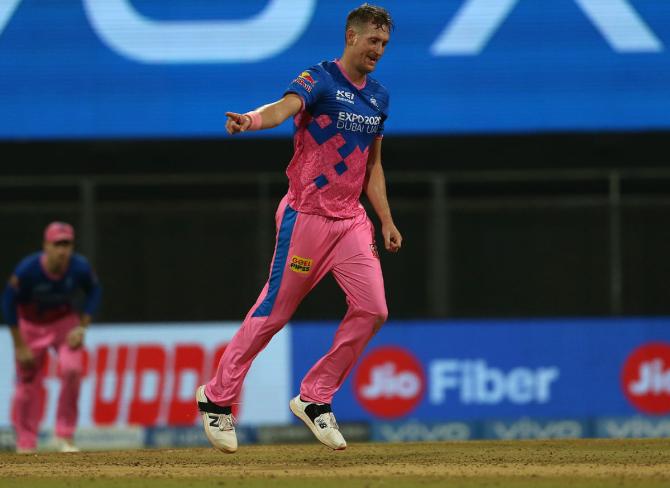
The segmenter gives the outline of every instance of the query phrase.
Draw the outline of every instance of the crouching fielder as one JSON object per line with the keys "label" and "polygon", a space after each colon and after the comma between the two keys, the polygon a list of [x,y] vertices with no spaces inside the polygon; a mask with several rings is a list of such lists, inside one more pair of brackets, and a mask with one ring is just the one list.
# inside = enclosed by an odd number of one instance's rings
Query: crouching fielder
{"label": "crouching fielder", "polygon": [[[36,449],[41,409],[41,394],[43,387],[44,364],[49,348],[54,349],[58,358],[58,369],[61,385],[57,406],[55,432],[60,451],[66,452],[78,451],[73,441],[78,415],[78,399],[83,367],[83,343],[86,330],[99,303],[101,292],[97,278],[85,258],[73,252],[74,242],[74,229],[68,224],[54,221],[44,231],[43,251],[28,256],[20,262],[11,276],[3,295],[2,306],[5,319],[9,326],[14,345],[17,379],[12,406],[17,452],[32,452]],[[82,311],[75,310],[74,304],[75,296],[80,290],[86,295]]]}

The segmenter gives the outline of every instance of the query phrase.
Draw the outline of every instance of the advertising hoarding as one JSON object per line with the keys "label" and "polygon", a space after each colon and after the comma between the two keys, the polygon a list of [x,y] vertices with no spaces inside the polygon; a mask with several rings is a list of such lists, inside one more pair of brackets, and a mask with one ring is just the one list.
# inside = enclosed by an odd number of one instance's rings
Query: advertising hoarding
{"label": "advertising hoarding", "polygon": [[[224,111],[246,111],[279,98],[288,84],[305,68],[340,55],[343,47],[343,26],[347,13],[361,1],[321,2],[314,0],[252,0],[244,2],[129,0],[51,0],[7,0],[0,7],[0,139],[30,138],[215,137],[224,135]],[[386,125],[386,134],[513,133],[543,131],[664,129],[670,127],[670,97],[666,96],[670,75],[670,5],[665,0],[503,0],[470,0],[406,2],[379,1],[392,12],[397,28],[375,75],[391,92],[391,115]],[[292,131],[290,121],[273,131],[250,134],[254,137],[288,136]]]}
{"label": "advertising hoarding", "polygon": [[[502,420],[515,420],[526,417],[544,419],[591,419],[597,417],[664,416],[670,415],[670,318],[629,318],[625,319],[526,319],[494,321],[471,320],[398,322],[387,323],[370,342],[357,365],[336,396],[333,407],[340,421],[374,421],[389,422],[412,419],[428,422]],[[294,324],[292,332],[293,354],[294,381],[297,385],[309,367],[329,348],[337,324],[324,328],[323,324]],[[510,427],[500,423],[496,428],[501,432]]]}
{"label": "advertising hoarding", "polygon": [[[239,323],[223,323],[117,324],[93,325],[86,336],[87,366],[81,389],[79,407],[79,426],[83,428],[91,427],[152,426],[191,426],[200,421],[195,402],[195,388],[212,377],[224,348],[239,327]],[[279,332],[254,363],[247,377],[239,403],[234,410],[241,426],[288,423],[290,413],[286,407],[290,398],[290,343],[288,329]],[[8,337],[0,343],[0,391],[0,426],[10,425],[10,399],[13,392],[14,370],[11,342]],[[47,363],[44,398],[43,428],[54,427],[59,382],[54,357]]]}

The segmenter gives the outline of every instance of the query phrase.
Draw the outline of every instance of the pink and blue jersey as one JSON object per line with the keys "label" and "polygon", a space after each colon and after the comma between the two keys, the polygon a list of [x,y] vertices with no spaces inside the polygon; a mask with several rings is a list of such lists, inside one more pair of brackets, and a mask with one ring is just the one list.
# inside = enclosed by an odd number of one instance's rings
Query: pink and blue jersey
{"label": "pink and blue jersey", "polygon": [[287,169],[289,188],[276,213],[277,240],[269,278],[252,309],[222,355],[215,377],[205,387],[206,396],[219,406],[230,406],[239,400],[244,379],[254,359],[280,329],[288,322],[303,299],[325,275],[331,273],[346,295],[348,308],[331,348],[310,370],[301,382],[300,395],[306,401],[329,404],[351,370],[364,347],[386,319],[388,312],[386,304],[381,266],[374,243],[374,228],[359,200],[365,181],[370,146],[382,135],[388,113],[389,97],[385,88],[369,76],[359,87],[352,83],[337,62],[323,62],[304,71],[291,83],[286,92],[298,95],[304,104],[295,118],[294,155]]}
{"label": "pink and blue jersey", "polygon": [[285,93],[296,93],[303,101],[303,109],[294,117],[294,155],[286,171],[289,181],[288,202],[291,207],[300,212],[335,218],[350,218],[364,212],[360,199],[365,179],[368,154],[375,139],[383,136],[384,123],[388,115],[389,97],[387,90],[369,75],[361,85],[356,85],[349,79],[338,61],[325,61],[302,72],[289,86]]}
{"label": "pink and blue jersey", "polygon": [[15,282],[10,281],[3,294],[2,304],[3,314],[8,325],[15,326],[20,318],[35,324],[50,324],[76,312],[77,292],[82,291],[85,295],[81,311],[92,316],[98,308],[101,295],[101,289],[96,276],[86,258],[76,253],[72,255],[68,268],[62,276],[49,275],[44,266],[43,253],[37,252],[25,258],[19,263],[14,272]]}

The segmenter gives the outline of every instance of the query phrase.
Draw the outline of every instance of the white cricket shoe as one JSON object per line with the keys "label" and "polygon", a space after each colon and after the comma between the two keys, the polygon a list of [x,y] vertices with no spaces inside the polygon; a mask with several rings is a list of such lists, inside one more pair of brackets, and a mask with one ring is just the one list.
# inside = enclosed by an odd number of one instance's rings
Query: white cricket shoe
{"label": "white cricket shoe", "polygon": [[199,410],[201,414],[203,425],[207,438],[214,447],[226,453],[233,453],[237,450],[238,446],[231,407],[222,407],[209,401],[205,394],[205,385],[200,385],[196,391],[196,398]]}
{"label": "white cricket shoe", "polygon": [[16,453],[19,454],[29,455],[30,454],[36,454],[37,452],[37,450],[33,448],[21,448],[17,447],[16,449]]}
{"label": "white cricket shoe", "polygon": [[81,451],[74,443],[72,439],[65,438],[59,437],[55,438],[57,450],[62,453],[76,453]]}
{"label": "white cricket shoe", "polygon": [[290,400],[289,404],[291,411],[307,425],[319,441],[328,447],[335,450],[342,450],[346,448],[347,444],[340,431],[334,415],[331,408],[330,404],[323,404],[307,402],[302,401],[299,395]]}

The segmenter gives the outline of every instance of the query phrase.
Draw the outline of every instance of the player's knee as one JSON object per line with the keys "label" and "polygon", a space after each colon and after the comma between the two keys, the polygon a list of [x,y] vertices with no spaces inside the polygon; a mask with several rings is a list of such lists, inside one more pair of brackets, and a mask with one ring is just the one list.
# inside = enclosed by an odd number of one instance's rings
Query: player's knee
{"label": "player's knee", "polygon": [[268,335],[266,336],[271,337],[284,327],[289,321],[292,315],[281,313],[277,313],[264,317],[258,317],[261,323],[256,325],[254,328],[256,335],[261,336]]}
{"label": "player's knee", "polygon": [[381,305],[375,313],[374,318],[374,328],[373,332],[376,333],[382,326],[386,321],[388,317],[388,310],[385,304]]}
{"label": "player's knee", "polygon": [[388,311],[387,307],[385,303],[380,303],[373,306],[366,309],[363,311],[370,317],[370,321],[373,331],[371,332],[375,333],[379,330],[386,321],[388,316]]}
{"label": "player's knee", "polygon": [[374,308],[373,312],[376,320],[380,322],[380,323],[384,323],[387,320],[388,316],[388,309],[386,303],[380,303],[379,305]]}
{"label": "player's knee", "polygon": [[16,379],[17,383],[25,387],[32,387],[39,388],[42,386],[44,377],[44,371],[40,368],[35,367],[31,368],[23,368],[17,369]]}

